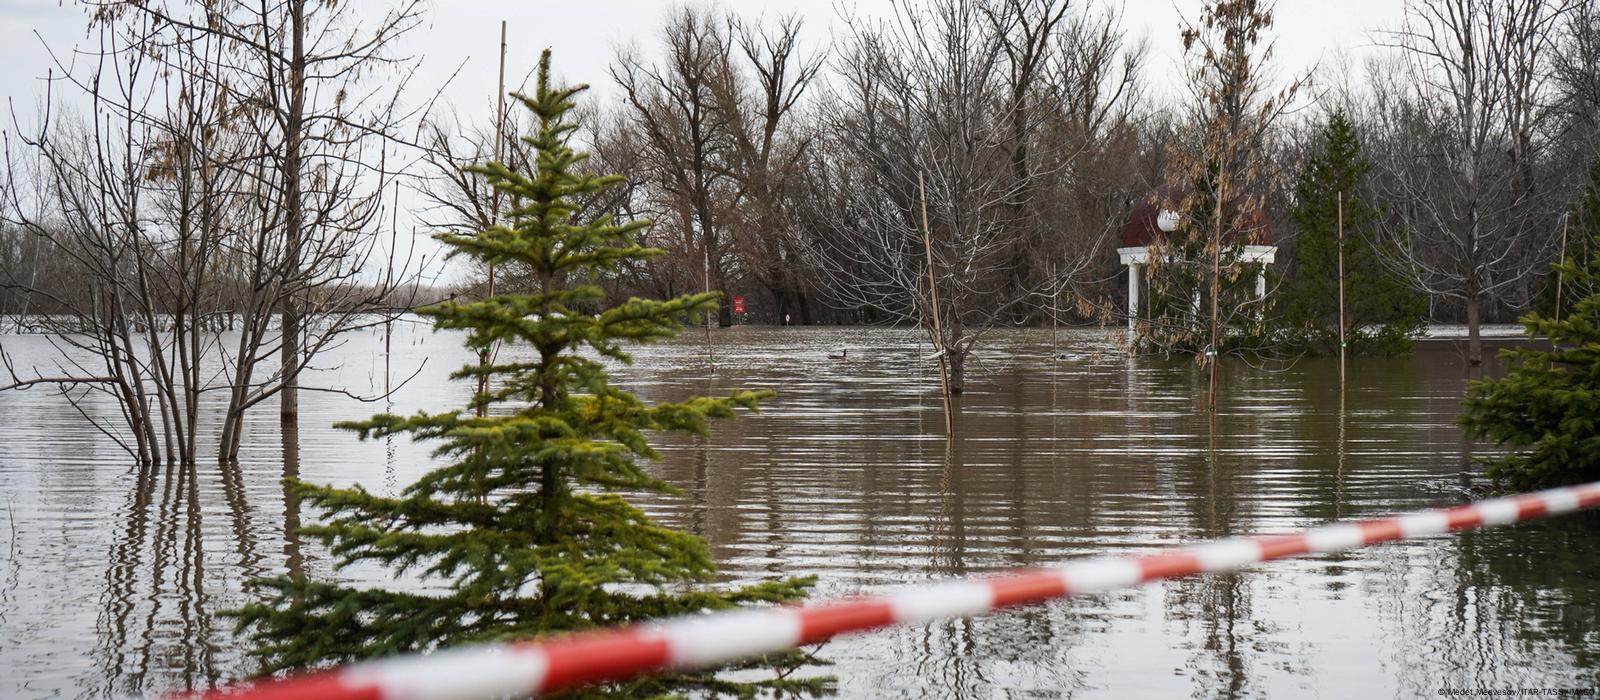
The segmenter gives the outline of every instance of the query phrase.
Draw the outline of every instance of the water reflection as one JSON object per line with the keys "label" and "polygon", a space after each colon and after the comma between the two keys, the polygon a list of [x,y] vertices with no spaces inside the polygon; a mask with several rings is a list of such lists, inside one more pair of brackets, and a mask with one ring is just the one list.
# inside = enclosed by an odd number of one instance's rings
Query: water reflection
{"label": "water reflection", "polygon": [[[109,558],[100,595],[101,607],[95,653],[108,696],[142,691],[155,673],[186,688],[210,688],[221,676],[215,657],[217,649],[228,642],[218,634],[212,597],[207,580],[207,549],[203,534],[206,529],[196,465],[153,465],[137,467],[130,495]],[[253,553],[245,552],[246,562],[254,558]]]}
{"label": "water reflection", "polygon": [[[281,427],[280,435],[283,469],[282,483],[283,515],[283,546],[285,569],[291,578],[300,579],[304,577],[304,563],[301,551],[299,530],[301,526],[301,500],[289,487],[290,480],[300,478],[300,438],[298,422],[287,422]],[[392,459],[386,461],[385,473],[393,473],[389,467]],[[392,448],[386,444],[386,452]]]}
{"label": "water reflection", "polygon": [[[1529,675],[1562,681],[1566,686],[1600,686],[1600,562],[1595,555],[1594,537],[1600,530],[1600,517],[1590,513],[1569,518],[1528,524],[1493,532],[1469,533],[1450,543],[1459,565],[1452,580],[1448,634],[1459,640],[1442,644],[1455,675],[1464,681],[1484,678],[1486,669],[1506,676],[1508,681]],[[1557,659],[1570,652],[1575,669],[1567,669]],[[1517,668],[1512,659],[1533,659],[1533,668]]]}
{"label": "water reflection", "polygon": [[[719,424],[712,438],[670,437],[654,470],[684,493],[638,499],[655,516],[708,538],[727,581],[816,573],[819,595],[836,595],[1235,534],[1278,531],[1459,501],[1476,467],[1454,421],[1468,375],[1458,357],[1442,342],[1409,359],[1350,361],[1349,381],[1341,388],[1334,363],[1314,361],[1279,370],[1226,362],[1216,417],[1204,411],[1204,374],[1190,361],[1127,357],[1106,334],[1062,330],[1059,343],[1049,331],[1002,333],[975,363],[953,438],[946,439],[934,372],[917,333],[882,330],[734,328],[716,332],[714,372],[700,334],[644,353],[618,377],[652,400],[754,387],[780,392],[759,416]],[[1595,683],[1600,650],[1600,519],[1593,516],[1264,565],[1248,572],[1175,581],[970,620],[957,620],[839,640],[823,649],[846,697],[1431,695],[1444,686],[1570,686]],[[280,434],[273,415],[253,419],[240,464],[133,468],[45,394],[0,394],[0,491],[16,536],[0,538],[0,696],[93,696],[211,685],[251,669],[219,611],[244,602],[243,580],[276,573],[330,575],[321,545],[289,536],[305,515],[281,481],[288,476],[392,492],[429,468],[427,448],[400,438],[362,444],[330,424],[381,410],[405,414],[464,400],[466,389],[444,378],[466,356],[454,338],[407,322],[342,347],[318,382],[378,394],[429,359],[416,379],[376,405],[322,393],[306,395],[299,427]],[[383,582],[388,572],[359,570],[346,576]],[[848,346],[849,362],[826,360]]]}

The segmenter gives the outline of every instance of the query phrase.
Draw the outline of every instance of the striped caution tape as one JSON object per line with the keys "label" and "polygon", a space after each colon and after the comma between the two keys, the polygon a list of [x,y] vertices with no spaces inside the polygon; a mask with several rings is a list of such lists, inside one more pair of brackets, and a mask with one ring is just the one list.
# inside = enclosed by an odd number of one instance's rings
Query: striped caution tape
{"label": "striped caution tape", "polygon": [[1305,554],[1339,552],[1379,543],[1513,523],[1600,506],[1600,482],[1385,518],[1332,524],[1292,534],[1232,538],[1148,555],[1086,559],[1048,568],[1018,571],[991,578],[952,581],[907,588],[887,595],[811,603],[803,606],[748,609],[684,617],[619,629],[591,631],[543,641],[476,646],[358,664],[327,671],[178,697],[241,700],[467,700],[544,694],[588,684],[620,680],[668,670],[715,667],[737,659],[790,649],[845,633],[973,615],[1007,607],[1117,589],[1161,579],[1234,570],[1265,561]]}

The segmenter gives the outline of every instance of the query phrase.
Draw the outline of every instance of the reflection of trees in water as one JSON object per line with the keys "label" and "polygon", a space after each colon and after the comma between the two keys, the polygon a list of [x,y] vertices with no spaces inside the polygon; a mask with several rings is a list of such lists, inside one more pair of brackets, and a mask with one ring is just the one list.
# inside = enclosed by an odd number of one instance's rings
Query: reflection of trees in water
{"label": "reflection of trees in water", "polygon": [[964,444],[957,427],[957,435],[945,440],[943,457],[939,472],[938,501],[939,505],[932,532],[935,551],[932,564],[935,571],[942,575],[957,577],[968,576],[966,525],[966,482],[961,455],[957,447]]}
{"label": "reflection of trees in water", "polygon": [[[125,509],[126,525],[122,535],[113,546],[109,559],[110,563],[98,623],[102,677],[109,679],[122,679],[125,674],[123,650],[128,648],[128,627],[135,608],[133,596],[137,575],[142,568],[155,476],[158,466],[137,465],[130,505]],[[130,688],[139,688],[137,680],[131,680]]]}
{"label": "reflection of trees in water", "polygon": [[[22,561],[22,554],[19,547],[15,503],[8,495],[6,509],[8,530],[7,547],[5,551],[6,570],[4,583],[0,583],[0,629],[6,629],[8,623],[7,616],[17,598],[17,591],[20,584]],[[0,651],[4,651],[4,647],[0,645]]]}
{"label": "reflection of trees in water", "polygon": [[1448,635],[1469,642],[1444,648],[1451,665],[1470,677],[1498,659],[1510,677],[1548,677],[1553,681],[1542,685],[1565,685],[1552,676],[1562,669],[1583,669],[1572,682],[1592,686],[1600,682],[1600,514],[1585,513],[1496,530],[1464,533],[1450,544],[1458,562]]}
{"label": "reflection of trees in water", "polygon": [[298,424],[292,420],[284,420],[281,425],[282,460],[283,464],[282,493],[284,506],[283,513],[284,554],[287,573],[291,578],[301,578],[304,574],[304,562],[300,544],[300,498],[288,487],[288,479],[299,479],[301,463]]}
{"label": "reflection of trees in water", "polygon": [[[1188,663],[1196,683],[1195,696],[1238,697],[1246,693],[1251,674],[1249,664],[1258,644],[1272,633],[1265,622],[1252,617],[1250,589],[1244,582],[1249,573],[1222,573],[1179,579],[1163,584],[1167,618],[1184,627],[1186,636],[1194,636],[1198,627],[1199,643],[1192,648]],[[1190,506],[1188,515],[1194,540],[1208,540],[1237,534],[1239,504],[1236,495],[1234,465],[1218,461],[1216,425],[1212,423],[1204,437],[1209,447],[1203,451],[1203,478],[1188,482],[1192,492],[1182,501]]]}
{"label": "reflection of trees in water", "polygon": [[[214,656],[219,647],[206,580],[202,511],[196,465],[139,466],[123,532],[113,545],[99,622],[98,651],[103,678],[121,687],[107,689],[107,694],[140,691],[150,683],[179,684],[186,688],[214,686],[220,676]],[[176,678],[151,678],[155,670]]]}
{"label": "reflection of trees in water", "polygon": [[[730,385],[778,388],[780,395],[760,417],[718,425],[712,443],[670,442],[653,470],[688,493],[652,503],[675,526],[690,526],[709,539],[730,578],[822,572],[825,595],[1117,551],[1125,548],[1305,526],[1450,502],[1458,471],[1460,366],[1432,368],[1425,357],[1353,361],[1342,412],[1335,365],[1309,359],[1280,374],[1232,366],[1219,429],[1210,432],[1203,408],[1203,376],[1190,361],[1147,358],[1081,363],[1001,362],[964,396],[957,441],[947,453],[937,393],[911,388],[920,353],[862,345],[863,360],[742,364],[729,343],[718,376]],[[1582,636],[1595,608],[1564,601],[1582,594],[1582,568],[1525,569],[1532,599],[1495,592],[1494,559],[1523,556],[1502,542],[1469,567],[1457,563],[1451,540],[1437,540],[1269,565],[1244,572],[1163,583],[1160,590],[1083,599],[841,640],[824,650],[853,692],[888,695],[996,695],[1107,686],[1106,668],[1068,665],[1145,643],[1161,647],[1135,670],[1190,683],[1196,695],[1253,696],[1330,668],[1326,652],[1352,654],[1348,642],[1380,646],[1384,667],[1373,671],[1374,683],[1397,685],[1403,694],[1437,691],[1442,670],[1488,663],[1515,666],[1541,650],[1562,649],[1593,668],[1599,658],[1594,640]],[[672,357],[642,356],[640,388],[666,399],[704,389],[701,367],[679,368]],[[1348,613],[1375,621],[1371,632],[1329,633],[1287,620]],[[1143,596],[1160,592],[1165,629],[1141,630]],[[1494,641],[1524,634],[1519,614],[1548,621],[1515,645]],[[1563,658],[1526,666],[1564,670]],[[1573,542],[1574,557],[1600,555]],[[1289,612],[1306,595],[1308,613]]]}
{"label": "reflection of trees in water", "polygon": [[[131,494],[120,514],[121,522],[110,549],[96,622],[98,681],[106,686],[88,692],[107,696],[139,693],[149,688],[210,688],[222,680],[235,654],[229,624],[216,618],[220,608],[229,607],[216,601],[219,575],[229,584],[265,572],[242,474],[238,464],[220,464],[214,493],[202,484],[200,469],[193,463],[134,466]],[[219,502],[226,507],[227,522],[223,533],[208,530],[207,504]],[[214,543],[220,533],[231,547],[233,555],[218,563],[208,556],[208,542]]]}
{"label": "reflection of trees in water", "polygon": [[[759,504],[758,526],[747,536],[760,542],[759,559],[763,562],[758,569],[769,578],[794,574],[786,569],[783,559],[786,541],[782,507],[784,491],[778,484],[772,468],[760,469],[748,486],[746,500]],[[762,441],[762,463],[774,466],[782,461],[778,440],[767,439]]]}
{"label": "reflection of trees in water", "polygon": [[[947,436],[938,473],[938,509],[931,530],[933,549],[930,565],[942,577],[967,577],[966,486],[958,446],[962,444],[959,421],[954,435]],[[974,681],[983,682],[982,671],[974,654],[973,620],[953,619],[928,624],[916,631],[916,646],[919,652],[914,665],[915,675],[922,679],[938,679],[938,685],[959,693],[966,692]],[[953,398],[954,411],[959,411],[960,398]]]}
{"label": "reflection of trees in water", "polygon": [[1391,545],[1371,550],[1365,558],[1379,567],[1362,577],[1371,583],[1367,607],[1378,613],[1385,650],[1401,694],[1433,695],[1440,687],[1460,688],[1569,687],[1594,684],[1600,677],[1595,669],[1600,643],[1595,631],[1600,547],[1594,546],[1600,525],[1592,515],[1575,519],[1589,521],[1574,526],[1568,516],[1540,523],[1462,533],[1448,538]]}
{"label": "reflection of trees in water", "polygon": [[[1227,379],[1231,390],[1213,427],[1202,421],[1193,441],[1182,444],[1172,478],[1183,540],[1203,540],[1249,533],[1264,528],[1298,527],[1376,513],[1358,507],[1379,500],[1384,512],[1438,503],[1440,483],[1454,480],[1458,469],[1453,455],[1464,448],[1453,420],[1459,399],[1451,381],[1436,381],[1419,372],[1412,357],[1392,360],[1362,360],[1342,392],[1335,368],[1325,362],[1305,361],[1283,373],[1257,371]],[[1198,577],[1164,584],[1165,614],[1193,643],[1186,673],[1196,679],[1196,695],[1249,695],[1258,691],[1249,681],[1276,672],[1307,674],[1315,659],[1291,648],[1295,635],[1255,608],[1280,604],[1280,596],[1263,588],[1276,577],[1248,570],[1242,573]],[[1471,596],[1476,588],[1462,581],[1415,575],[1419,571],[1455,571],[1456,564],[1443,558],[1420,560],[1411,549],[1388,553],[1323,556],[1313,568],[1326,577],[1329,592],[1371,576],[1342,576],[1348,564],[1369,572],[1368,560],[1399,561],[1400,591],[1375,595],[1360,605],[1391,611],[1387,616],[1402,638],[1438,640],[1444,621],[1425,605],[1428,599]],[[1162,396],[1198,395],[1198,373],[1149,361],[1129,368],[1130,380],[1141,374],[1139,391],[1129,391],[1129,411],[1151,414]],[[1413,653],[1411,667],[1436,674],[1438,651],[1433,647]],[[1484,609],[1472,613],[1480,625],[1515,619],[1515,612]],[[1446,636],[1458,648],[1493,642],[1452,640],[1476,632],[1476,627],[1454,624]],[[1406,687],[1435,691],[1436,677]],[[1490,657],[1508,652],[1485,647],[1474,654]],[[1172,418],[1168,430],[1188,424]],[[1426,461],[1436,451],[1443,459]]]}
{"label": "reflection of trees in water", "polygon": [[[1281,440],[1276,422],[1297,415],[1294,397],[1278,397],[1280,376],[1229,367],[1222,378],[1231,389],[1214,413],[1201,413],[1188,424],[1194,427],[1174,475],[1180,508],[1173,514],[1182,520],[1181,540],[1195,542],[1252,534],[1261,529],[1263,513],[1258,512],[1265,501],[1300,500],[1295,484],[1282,482],[1281,477],[1263,478],[1261,472],[1277,468],[1272,453],[1259,453],[1258,448]],[[1261,574],[1248,570],[1241,572],[1199,575],[1162,583],[1166,620],[1180,627],[1189,643],[1186,665],[1197,697],[1240,697],[1259,693],[1250,682],[1261,675],[1256,667],[1270,657],[1278,670],[1295,672],[1293,660],[1280,624],[1255,612],[1254,590]],[[1202,396],[1203,373],[1191,369],[1186,386],[1170,388],[1182,395]],[[1335,460],[1331,475],[1336,482],[1344,477],[1335,440],[1313,440],[1308,443],[1330,447],[1324,453]],[[1334,501],[1331,510],[1337,513],[1340,488],[1318,490]],[[1338,420],[1322,422],[1335,434],[1339,429]],[[1280,411],[1258,410],[1287,401]],[[1167,376],[1165,383],[1183,383],[1180,377]]]}
{"label": "reflection of trees in water", "polygon": [[692,478],[685,490],[690,499],[688,531],[696,536],[708,539],[713,536],[708,527],[708,517],[710,489],[710,447],[708,439],[700,436],[691,436],[693,447],[689,450],[692,457]]}
{"label": "reflection of trees in water", "polygon": [[[1010,567],[1043,564],[1039,537],[1048,533],[1054,510],[1038,511],[1039,502],[1054,503],[1053,484],[1032,483],[1031,475],[1052,475],[1050,470],[1033,471],[1029,467],[1049,464],[1051,450],[1040,449],[1035,435],[1047,435],[1053,427],[1033,424],[1053,417],[1029,417],[1023,408],[1016,390],[1009,413],[1000,413],[1001,424],[992,422],[994,417],[975,410],[958,417],[955,439],[944,441],[937,473],[938,507],[930,531],[930,567],[941,579],[979,576]],[[985,695],[1001,691],[1064,690],[1081,686],[1082,670],[1069,667],[1065,660],[1083,634],[1084,619],[1074,608],[1092,605],[1073,601],[1059,601],[1050,604],[1006,611],[991,615],[932,623],[914,631],[910,641],[918,651],[914,672],[928,688],[964,696]],[[978,397],[968,394],[956,400],[969,403]],[[1005,441],[986,440],[998,434],[1007,435]],[[974,502],[982,505],[982,512],[971,512]]]}
{"label": "reflection of trees in water", "polygon": [[266,573],[257,543],[256,527],[250,509],[242,470],[237,460],[218,464],[222,481],[223,495],[231,520],[232,543],[238,556],[241,581],[262,576]]}

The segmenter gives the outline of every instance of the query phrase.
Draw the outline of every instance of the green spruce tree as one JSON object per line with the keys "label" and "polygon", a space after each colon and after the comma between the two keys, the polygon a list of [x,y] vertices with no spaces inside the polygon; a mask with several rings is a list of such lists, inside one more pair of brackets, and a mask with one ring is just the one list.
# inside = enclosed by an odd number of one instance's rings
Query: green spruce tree
{"label": "green spruce tree", "polygon": [[1299,232],[1296,240],[1294,273],[1282,285],[1278,306],[1280,323],[1288,342],[1313,355],[1338,353],[1338,303],[1339,205],[1343,202],[1346,337],[1349,354],[1388,355],[1406,352],[1423,331],[1426,306],[1422,296],[1414,294],[1400,277],[1383,265],[1375,228],[1377,212],[1365,199],[1365,180],[1371,168],[1353,126],[1341,111],[1333,113],[1322,131],[1322,144],[1301,169],[1295,186],[1296,202],[1291,214]]}
{"label": "green spruce tree", "polygon": [[[1600,292],[1592,292],[1564,312],[1559,321],[1536,311],[1521,318],[1529,339],[1545,337],[1551,345],[1500,351],[1508,369],[1503,378],[1475,381],[1470,385],[1463,422],[1469,436],[1515,449],[1511,453],[1486,459],[1488,476],[1501,488],[1524,490],[1600,480]],[[1556,266],[1571,280],[1591,290],[1600,289],[1600,260],[1590,259],[1582,266],[1570,263]],[[1600,246],[1600,237],[1589,242]]]}
{"label": "green spruce tree", "polygon": [[[576,126],[566,119],[581,88],[551,87],[548,50],[540,60],[534,96],[517,95],[537,120],[537,133],[526,140],[537,157],[530,175],[493,163],[474,169],[510,200],[508,221],[478,235],[438,235],[454,254],[497,265],[520,265],[532,273],[535,288],[466,303],[446,302],[420,310],[440,328],[465,330],[468,349],[504,343],[512,360],[484,365],[473,362],[454,373],[456,379],[490,378],[490,388],[460,410],[410,416],[383,415],[339,426],[371,438],[402,434],[439,444],[434,455],[449,463],[428,473],[391,498],[363,490],[292,483],[294,493],[322,512],[321,524],[303,530],[329,546],[338,567],[373,563],[435,584],[403,591],[289,577],[260,581],[268,598],[234,613],[257,642],[256,655],[267,671],[323,665],[474,642],[519,639],[753,603],[789,602],[802,595],[810,580],[788,579],[728,590],[709,588],[713,564],[704,540],[660,526],[614,491],[673,492],[670,486],[641,469],[640,462],[657,456],[646,441],[646,431],[680,431],[704,435],[709,421],[755,407],[764,394],[751,392],[651,405],[610,384],[602,360],[630,362],[624,344],[664,340],[680,330],[680,319],[716,308],[716,294],[694,294],[667,301],[633,299],[613,304],[593,282],[624,264],[661,254],[632,241],[645,222],[618,223],[608,216],[582,221],[578,202],[621,183],[622,177],[581,173],[584,157],[567,144]],[[642,680],[612,690],[635,696],[692,689],[746,693],[758,687],[816,690],[821,679],[726,682],[710,672]],[[765,659],[765,669],[793,661]]]}

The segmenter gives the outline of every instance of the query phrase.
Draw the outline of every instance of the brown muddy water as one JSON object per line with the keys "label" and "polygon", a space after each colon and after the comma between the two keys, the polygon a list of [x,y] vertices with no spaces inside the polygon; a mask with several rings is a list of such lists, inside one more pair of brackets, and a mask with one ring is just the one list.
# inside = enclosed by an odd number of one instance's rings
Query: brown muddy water
{"label": "brown muddy water", "polygon": [[[671,399],[744,387],[778,391],[760,415],[719,423],[711,440],[662,439],[664,459],[652,468],[684,493],[640,501],[662,520],[708,539],[728,581],[815,573],[818,595],[832,596],[1239,534],[1270,532],[1462,502],[1478,471],[1455,423],[1467,376],[1452,342],[1429,341],[1411,358],[1353,361],[1342,409],[1332,362],[1308,359],[1286,369],[1226,364],[1215,427],[1203,411],[1204,375],[1188,360],[1126,357],[1106,331],[1017,331],[996,335],[975,360],[953,443],[945,441],[933,367],[920,334],[893,330],[748,328],[715,331],[715,374],[709,371],[700,332],[643,352],[618,376],[649,399]],[[1600,685],[1600,517],[1584,516],[1260,565],[1241,573],[1191,578],[968,620],[955,620],[835,640],[821,649],[844,697],[1415,697],[1450,689],[1588,688]],[[137,467],[61,400],[42,389],[0,397],[0,697],[103,697],[205,687],[240,677],[251,669],[222,611],[248,601],[246,579],[291,569],[374,582],[387,581],[383,570],[331,571],[325,552],[284,534],[314,514],[287,511],[280,480],[287,472],[315,481],[397,490],[429,467],[427,447],[400,440],[361,443],[330,423],[377,412],[458,406],[468,388],[444,377],[467,358],[456,336],[400,323],[388,363],[395,378],[422,371],[386,402],[363,403],[329,393],[307,393],[297,443],[281,439],[271,409],[254,419],[240,466]],[[313,383],[379,394],[386,370],[380,333],[339,347]],[[46,338],[13,335],[5,345],[24,365],[49,357]],[[112,418],[115,406],[91,403],[87,410]],[[846,347],[848,361],[826,359]]]}

